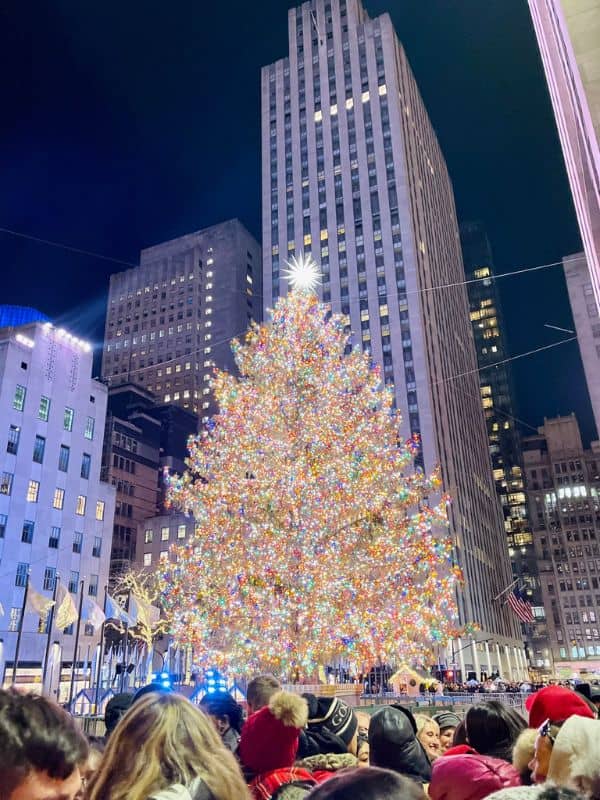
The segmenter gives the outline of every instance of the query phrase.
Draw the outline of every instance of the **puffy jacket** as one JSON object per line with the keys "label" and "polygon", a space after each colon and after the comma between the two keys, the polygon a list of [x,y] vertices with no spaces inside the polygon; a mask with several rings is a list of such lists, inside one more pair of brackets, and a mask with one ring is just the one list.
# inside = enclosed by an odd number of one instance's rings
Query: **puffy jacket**
{"label": "puffy jacket", "polygon": [[503,760],[477,754],[461,754],[463,755],[444,756],[435,760],[433,764],[431,782],[429,786],[429,795],[432,800],[481,800],[496,791],[521,785],[519,774],[512,765]]}
{"label": "puffy jacket", "polygon": [[369,757],[370,765],[390,769],[423,784],[429,782],[431,777],[431,765],[422,746],[416,737],[416,723],[410,711],[398,705],[391,705],[383,708],[373,714],[369,728]]}
{"label": "puffy jacket", "polygon": [[291,784],[304,784],[309,787],[313,787],[318,784],[312,774],[302,767],[292,767],[290,768],[283,768],[263,773],[257,776],[250,782],[249,787],[252,794],[255,800],[268,800],[275,795],[279,797],[283,796],[282,794],[281,787]]}

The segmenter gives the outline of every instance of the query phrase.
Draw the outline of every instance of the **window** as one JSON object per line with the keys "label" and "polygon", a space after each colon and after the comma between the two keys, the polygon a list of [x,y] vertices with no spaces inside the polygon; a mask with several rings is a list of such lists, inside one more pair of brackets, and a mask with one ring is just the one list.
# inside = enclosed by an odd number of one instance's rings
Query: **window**
{"label": "window", "polygon": [[178,526],[177,535],[178,539],[182,539],[185,538],[186,534],[186,528],[185,524],[182,524]]}
{"label": "window", "polygon": [[81,470],[81,478],[88,479],[90,474],[91,464],[91,454],[84,453],[82,457]]}
{"label": "window", "polygon": [[79,571],[70,571],[70,578],[68,586],[69,592],[74,593],[72,594],[77,594],[79,589]]}
{"label": "window", "polygon": [[53,502],[53,508],[60,510],[64,509],[63,508],[64,502],[64,489],[60,488],[56,488],[54,493]]}
{"label": "window", "polygon": [[70,448],[65,445],[61,445],[60,448],[58,466],[59,471],[67,472],[69,463],[70,453]]}
{"label": "window", "polygon": [[169,539],[169,535],[170,531],[169,526],[163,526],[165,527],[161,527],[161,541],[168,541]]}
{"label": "window", "polygon": [[146,544],[151,543],[152,543],[153,539],[153,530],[151,529],[146,529],[145,531],[144,540]]}
{"label": "window", "polygon": [[50,409],[50,398],[43,396],[40,399],[38,414],[38,418],[43,421],[48,421],[49,417]]}
{"label": "window", "polygon": [[99,500],[96,504],[96,519],[99,521],[103,521],[105,512],[105,502]]}
{"label": "window", "polygon": [[29,563],[19,562],[17,566],[16,574],[15,579],[15,585],[19,587],[25,587],[27,583],[29,568]]}
{"label": "window", "polygon": [[15,391],[13,402],[13,409],[19,411],[23,411],[25,403],[26,395],[26,388],[21,385],[17,385]]}
{"label": "window", "polygon": [[0,538],[4,538],[7,524],[8,518],[6,514],[0,514]]}
{"label": "window", "polygon": [[56,568],[52,567],[46,567],[44,576],[43,589],[47,591],[54,591],[56,578]]}
{"label": "window", "polygon": [[95,536],[92,551],[92,556],[98,558],[101,556],[102,541],[101,537]]}
{"label": "window", "polygon": [[7,445],[7,452],[16,455],[18,451],[18,447],[20,435],[20,426],[10,425],[8,438]]}
{"label": "window", "polygon": [[20,621],[21,613],[21,607],[12,607],[10,612],[9,629],[10,632],[14,632],[18,631]]}
{"label": "window", "polygon": [[87,636],[93,636],[94,634],[94,626],[90,623],[86,623],[84,627],[84,635]]}
{"label": "window", "polygon": [[98,593],[98,582],[99,576],[92,574],[90,576],[88,588],[88,595],[91,596],[96,597]]}
{"label": "window", "polygon": [[26,498],[26,501],[35,503],[38,501],[40,482],[33,480],[29,480]]}
{"label": "window", "polygon": [[72,549],[73,553],[80,554],[82,550],[82,546],[83,534],[80,532],[74,532],[73,536],[73,540]]}
{"label": "window", "polygon": [[168,550],[161,550],[159,555],[159,559],[161,563],[164,563],[168,561],[169,554]]}
{"label": "window", "polygon": [[33,455],[33,461],[37,463],[43,463],[45,448],[46,438],[41,436],[36,435],[34,444]]}
{"label": "window", "polygon": [[144,566],[151,566],[152,562],[152,553],[144,553],[144,555],[143,562]]}
{"label": "window", "polygon": [[34,528],[34,521],[29,520],[25,520],[23,524],[22,533],[22,542],[26,543],[31,544],[33,540]]}
{"label": "window", "polygon": [[64,430],[68,431],[72,431],[73,427],[74,417],[74,409],[67,407],[65,407],[63,420],[63,424]]}
{"label": "window", "polygon": [[75,513],[81,516],[85,515],[87,498],[82,495],[78,495],[76,503],[76,509]]}
{"label": "window", "polygon": [[11,495],[12,490],[13,478],[13,473],[3,472],[0,478],[0,494]]}
{"label": "window", "polygon": [[48,546],[53,549],[58,549],[59,545],[60,538],[61,528],[57,526],[52,526]]}
{"label": "window", "polygon": [[84,433],[84,437],[89,440],[93,440],[94,436],[94,432],[95,422],[94,418],[87,416],[86,423]]}

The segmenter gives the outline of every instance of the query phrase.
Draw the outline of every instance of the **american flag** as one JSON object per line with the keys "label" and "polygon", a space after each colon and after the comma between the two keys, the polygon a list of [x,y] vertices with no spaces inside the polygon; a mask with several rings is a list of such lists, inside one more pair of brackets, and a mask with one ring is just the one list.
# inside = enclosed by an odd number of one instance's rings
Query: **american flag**
{"label": "american flag", "polygon": [[533,610],[531,604],[524,599],[517,587],[508,596],[507,601],[510,607],[520,620],[525,623],[532,623],[534,620]]}

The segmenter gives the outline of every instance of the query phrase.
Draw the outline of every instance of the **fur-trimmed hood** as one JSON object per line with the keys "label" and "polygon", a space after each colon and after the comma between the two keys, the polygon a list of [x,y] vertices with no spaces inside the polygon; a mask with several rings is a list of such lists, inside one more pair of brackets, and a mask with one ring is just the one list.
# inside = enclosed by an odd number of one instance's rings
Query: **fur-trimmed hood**
{"label": "fur-trimmed hood", "polygon": [[302,767],[312,773],[319,772],[325,772],[332,773],[344,769],[358,767],[358,759],[350,753],[331,753],[329,754],[319,754],[307,757],[295,763],[297,767]]}
{"label": "fur-trimmed hood", "polygon": [[565,721],[556,738],[552,751],[547,779],[558,785],[569,787],[595,800],[600,800],[600,721],[574,715]]}

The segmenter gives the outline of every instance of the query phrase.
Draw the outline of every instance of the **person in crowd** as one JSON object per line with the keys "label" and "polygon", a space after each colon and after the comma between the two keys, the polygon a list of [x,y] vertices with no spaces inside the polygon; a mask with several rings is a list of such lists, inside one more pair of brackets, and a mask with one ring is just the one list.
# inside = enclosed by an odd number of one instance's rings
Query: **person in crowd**
{"label": "person in crowd", "polygon": [[513,750],[512,763],[519,774],[522,785],[527,786],[533,784],[532,771],[530,765],[533,759],[535,750],[535,743],[537,735],[537,730],[530,728],[526,728],[520,734],[515,743]]}
{"label": "person in crowd", "polygon": [[465,724],[467,743],[480,754],[502,759],[511,763],[513,747],[520,733],[526,726],[525,720],[514,710],[494,700],[482,702],[469,708],[465,716]]}
{"label": "person in crowd", "polygon": [[254,677],[248,684],[246,696],[248,716],[268,705],[271,698],[275,693],[281,690],[281,683],[272,675],[265,674]]}
{"label": "person in crowd", "polygon": [[414,716],[417,727],[417,737],[424,749],[431,764],[441,755],[440,732],[438,723],[430,717],[424,714],[415,714]]}
{"label": "person in crowd", "polygon": [[5,800],[47,800],[54,797],[63,800],[75,800],[80,794],[82,787],[82,769],[88,757],[89,751],[87,741],[71,716],[53,701],[39,695],[18,693],[13,690],[0,690],[0,796]]}
{"label": "person in crowd", "polygon": [[437,714],[432,717],[439,727],[440,752],[443,754],[453,745],[453,740],[456,728],[461,724],[460,718],[452,712],[445,711]]}
{"label": "person in crowd", "polygon": [[373,714],[369,728],[370,765],[390,769],[416,781],[421,784],[428,784],[431,777],[431,765],[423,747],[417,738],[417,726],[411,711],[399,705],[390,705],[378,710]]}
{"label": "person in crowd", "polygon": [[428,791],[431,800],[481,800],[497,790],[520,785],[520,776],[516,769],[505,760],[475,753],[465,753],[454,755],[446,755],[435,760],[432,766],[432,776]]}
{"label": "person in crowd", "polygon": [[591,695],[591,701],[595,706],[598,712],[600,712],[600,693],[595,693]]}
{"label": "person in crowd", "polygon": [[200,708],[210,717],[225,746],[233,753],[237,752],[243,721],[243,710],[228,691],[220,691],[205,695],[200,704]]}
{"label": "person in crowd", "polygon": [[421,785],[390,770],[372,767],[348,770],[331,778],[313,790],[306,796],[306,800],[424,800],[425,796]]}
{"label": "person in crowd", "polygon": [[552,784],[572,789],[593,800],[600,800],[600,721],[572,714],[563,724],[556,737],[552,751],[548,772],[548,779]]}
{"label": "person in crowd", "polygon": [[223,744],[212,723],[206,715],[181,695],[166,692],[154,693],[150,692],[138,699],[117,726],[110,739],[101,764],[90,785],[87,800],[249,800],[249,794],[236,759]]}
{"label": "person in crowd", "polygon": [[238,756],[247,774],[251,772],[254,776],[250,781],[250,789],[256,800],[268,800],[276,795],[282,797],[282,787],[290,785],[303,789],[316,785],[316,780],[309,771],[300,766],[294,766],[301,732],[308,722],[308,704],[304,697],[283,691],[279,691],[272,695],[268,704],[249,716],[242,730],[238,751]]}
{"label": "person in crowd", "polygon": [[107,742],[109,737],[115,728],[121,718],[131,706],[134,696],[132,693],[118,693],[106,705],[104,718],[105,724],[105,741]]}
{"label": "person in crowd", "polygon": [[158,682],[152,682],[139,688],[138,688],[134,694],[131,701],[131,705],[136,703],[147,694],[169,694],[173,693],[173,689],[169,686],[165,686]]}

